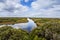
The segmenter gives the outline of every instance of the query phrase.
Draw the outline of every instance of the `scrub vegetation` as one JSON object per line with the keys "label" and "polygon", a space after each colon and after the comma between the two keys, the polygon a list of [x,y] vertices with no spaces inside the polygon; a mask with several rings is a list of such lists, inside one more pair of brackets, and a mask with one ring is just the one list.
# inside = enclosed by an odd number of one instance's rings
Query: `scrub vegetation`
{"label": "scrub vegetation", "polygon": [[[58,18],[30,18],[33,20],[35,20],[33,21],[37,24],[37,28],[34,29],[30,32],[20,29],[16,29],[9,26],[1,27],[0,28],[0,40],[60,40],[60,19]],[[25,22],[23,23],[27,22],[27,18],[0,18],[0,25],[7,24],[13,24],[18,23],[22,23]]]}

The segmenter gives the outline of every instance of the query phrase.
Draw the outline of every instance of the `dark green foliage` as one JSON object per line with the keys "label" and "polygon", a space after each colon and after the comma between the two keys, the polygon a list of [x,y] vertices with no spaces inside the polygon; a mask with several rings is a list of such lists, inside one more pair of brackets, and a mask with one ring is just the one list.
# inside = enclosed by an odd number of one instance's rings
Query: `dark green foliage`
{"label": "dark green foliage", "polygon": [[[5,26],[6,27],[1,27],[0,30],[0,40],[60,40],[60,19],[56,19],[58,18],[54,19],[50,18],[51,19],[47,18],[31,18],[34,20],[38,27],[34,29],[30,32],[28,33],[27,31],[20,29],[15,29],[11,27]],[[24,22],[27,22],[26,18],[0,18],[0,24],[12,24]]]}
{"label": "dark green foliage", "polygon": [[[37,40],[41,40],[40,39],[43,40],[60,40],[60,23],[45,23],[43,26],[39,27],[38,27],[31,32],[30,37],[31,35],[31,40],[34,40],[36,37]],[[42,38],[43,39],[41,39],[41,38]]]}
{"label": "dark green foliage", "polygon": [[11,27],[5,26],[6,27],[1,27],[0,30],[0,40],[60,40],[60,23],[45,23],[44,25],[36,28],[30,32],[29,33],[21,29],[15,29]]}
{"label": "dark green foliage", "polygon": [[7,26],[0,28],[0,40],[28,40],[29,38],[28,33],[24,31],[19,29],[15,29],[11,27],[5,27]]}
{"label": "dark green foliage", "polygon": [[26,18],[0,18],[0,24],[12,24],[24,22],[27,22]]}

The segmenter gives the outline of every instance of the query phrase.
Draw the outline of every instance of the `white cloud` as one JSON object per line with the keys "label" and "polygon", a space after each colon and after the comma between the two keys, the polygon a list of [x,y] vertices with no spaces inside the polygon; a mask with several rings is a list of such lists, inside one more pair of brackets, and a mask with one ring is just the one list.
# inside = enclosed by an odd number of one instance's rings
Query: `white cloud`
{"label": "white cloud", "polygon": [[40,8],[40,5],[35,2],[34,1],[31,5],[34,10],[36,10]]}
{"label": "white cloud", "polygon": [[20,0],[16,1],[18,0],[6,0],[5,3],[1,2],[0,3],[0,17],[3,16],[1,17],[8,16],[12,16],[12,17],[17,15],[18,13],[18,15],[27,11],[28,11],[29,8],[26,6],[24,6],[20,4]]}
{"label": "white cloud", "polygon": [[[60,17],[60,11],[59,13],[60,9],[60,5],[57,5],[53,4],[57,2],[56,1],[48,0],[37,0],[37,1],[32,3],[32,8],[35,9],[33,10],[37,12],[34,12],[34,16],[39,17],[43,17],[41,16],[46,17]],[[47,9],[43,9],[46,7],[47,7]],[[51,8],[48,8],[49,7]]]}
{"label": "white cloud", "polygon": [[5,8],[5,4],[4,3],[0,3],[0,11],[1,11]]}
{"label": "white cloud", "polygon": [[32,2],[32,7],[35,8],[39,8],[37,9],[41,8],[46,7],[52,4],[53,2],[50,0],[38,0],[34,2]]}
{"label": "white cloud", "polygon": [[25,0],[25,2],[28,2],[30,0]]}
{"label": "white cloud", "polygon": [[[6,17],[4,16],[14,17],[12,16],[16,17],[14,16],[19,17],[27,17],[25,16],[31,17],[35,17],[33,16],[40,17],[60,17],[60,5],[55,4],[56,2],[57,1],[47,0],[38,0],[34,2],[32,2],[31,6],[33,7],[30,8],[26,6],[24,6],[21,4],[20,3],[21,0],[16,1],[18,0],[7,0],[4,2],[0,2],[0,17]],[[28,0],[25,0],[25,2],[28,2]]]}

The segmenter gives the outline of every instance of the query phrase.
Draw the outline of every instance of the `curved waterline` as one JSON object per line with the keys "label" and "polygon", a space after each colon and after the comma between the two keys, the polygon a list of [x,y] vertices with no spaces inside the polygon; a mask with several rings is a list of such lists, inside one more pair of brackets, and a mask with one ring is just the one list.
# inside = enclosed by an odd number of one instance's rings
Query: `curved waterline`
{"label": "curved waterline", "polygon": [[10,26],[17,29],[21,28],[19,29],[30,31],[37,27],[36,23],[31,19],[27,18],[28,22],[26,23],[19,23],[12,25],[7,24],[9,25],[0,25],[0,27],[6,26]]}

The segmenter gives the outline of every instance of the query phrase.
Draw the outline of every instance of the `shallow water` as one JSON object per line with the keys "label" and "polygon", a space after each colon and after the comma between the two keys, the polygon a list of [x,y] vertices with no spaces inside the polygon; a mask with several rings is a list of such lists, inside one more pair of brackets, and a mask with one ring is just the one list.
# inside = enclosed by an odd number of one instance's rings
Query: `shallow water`
{"label": "shallow water", "polygon": [[7,24],[9,25],[0,25],[0,27],[6,26],[10,26],[17,29],[21,28],[21,29],[25,30],[30,31],[35,28],[37,27],[36,23],[34,23],[34,21],[30,19],[29,18],[27,23],[18,23],[13,25]]}

